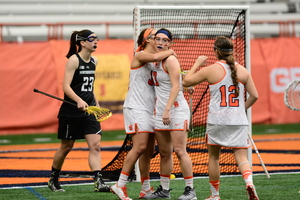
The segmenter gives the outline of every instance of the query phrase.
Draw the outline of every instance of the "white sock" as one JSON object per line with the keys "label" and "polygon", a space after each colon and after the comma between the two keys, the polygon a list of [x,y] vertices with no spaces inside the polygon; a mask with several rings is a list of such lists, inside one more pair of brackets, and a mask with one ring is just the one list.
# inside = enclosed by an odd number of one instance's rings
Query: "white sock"
{"label": "white sock", "polygon": [[129,175],[127,173],[123,172],[121,172],[119,179],[117,185],[118,183],[118,187],[125,187],[126,185],[127,180]]}
{"label": "white sock", "polygon": [[170,180],[170,175],[168,176],[164,175],[160,175],[160,182],[163,189],[168,190],[169,190]]}
{"label": "white sock", "polygon": [[190,177],[184,177],[185,183],[185,185],[190,187],[193,188],[193,176],[188,176]]}
{"label": "white sock", "polygon": [[145,191],[149,191],[150,189],[150,179],[148,178],[141,178],[142,182],[142,189]]}

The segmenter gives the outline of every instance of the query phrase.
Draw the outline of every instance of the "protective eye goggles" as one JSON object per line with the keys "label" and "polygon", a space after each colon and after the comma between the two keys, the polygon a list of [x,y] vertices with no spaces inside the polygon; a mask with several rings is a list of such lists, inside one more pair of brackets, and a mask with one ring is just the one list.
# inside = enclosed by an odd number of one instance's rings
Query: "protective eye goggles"
{"label": "protective eye goggles", "polygon": [[99,41],[99,38],[96,36],[88,36],[86,40],[90,42],[97,41]]}
{"label": "protective eye goggles", "polygon": [[88,36],[87,38],[80,36],[77,35],[76,37],[76,41],[89,41],[87,42],[99,41],[99,38],[96,36]]}
{"label": "protective eye goggles", "polygon": [[172,42],[171,41],[171,40],[167,38],[163,38],[155,37],[154,39],[156,43],[160,43],[164,44]]}

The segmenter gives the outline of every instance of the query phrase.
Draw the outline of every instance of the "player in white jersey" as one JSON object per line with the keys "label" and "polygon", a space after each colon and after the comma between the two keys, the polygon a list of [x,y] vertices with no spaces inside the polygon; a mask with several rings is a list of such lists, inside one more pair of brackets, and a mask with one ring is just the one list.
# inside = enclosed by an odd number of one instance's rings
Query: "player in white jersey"
{"label": "player in white jersey", "polygon": [[[178,59],[174,56],[170,56],[157,64],[155,70],[152,74],[153,77],[156,99],[155,134],[158,144],[161,158],[160,165],[160,185],[154,193],[145,196],[146,199],[170,198],[170,191],[169,187],[170,183],[170,177],[173,167],[173,159],[172,157],[173,149],[180,163],[181,169],[186,185],[184,192],[178,199],[190,200],[197,199],[193,184],[193,173],[191,160],[186,150],[187,136],[187,130],[189,126],[190,112],[188,104],[183,95],[182,81],[180,65]],[[161,29],[156,32],[155,37],[157,48],[161,51],[165,51],[169,49],[172,41],[172,35],[170,31],[166,29]]]}
{"label": "player in white jersey", "polygon": [[[209,109],[206,132],[206,139],[209,155],[209,168],[208,166],[211,192],[211,196],[206,200],[220,200],[219,191],[220,177],[219,160],[221,147],[231,147],[240,171],[245,181],[249,200],[257,200],[259,199],[253,184],[252,172],[252,168],[247,156],[247,149],[250,145],[248,138],[248,122],[246,114],[246,110],[256,102],[258,95],[255,85],[250,74],[246,68],[235,62],[233,44],[231,40],[223,36],[219,36],[214,43],[214,49],[215,55],[218,61],[214,64],[204,68],[207,56],[199,56],[194,65],[184,78],[183,85],[187,87],[195,85],[208,80],[211,95]],[[249,96],[245,102],[244,97],[245,90]],[[203,67],[198,71],[196,70],[200,67]]]}
{"label": "player in white jersey", "polygon": [[123,107],[124,107],[123,112],[124,116],[125,128],[127,134],[132,134],[132,140],[133,144],[132,148],[126,156],[118,182],[112,186],[111,191],[117,195],[121,200],[130,200],[127,194],[126,185],[127,180],[137,160],[139,159],[139,165],[141,176],[142,188],[139,197],[142,199],[146,194],[154,192],[150,185],[150,177],[149,173],[150,169],[150,161],[154,151],[155,138],[154,135],[154,121],[153,114],[154,110],[155,98],[151,73],[153,69],[153,62],[158,62],[171,55],[176,55],[173,50],[170,50],[163,52],[156,53],[154,38],[156,30],[149,28],[141,32],[137,41],[139,46],[136,52],[131,64],[129,88]]}

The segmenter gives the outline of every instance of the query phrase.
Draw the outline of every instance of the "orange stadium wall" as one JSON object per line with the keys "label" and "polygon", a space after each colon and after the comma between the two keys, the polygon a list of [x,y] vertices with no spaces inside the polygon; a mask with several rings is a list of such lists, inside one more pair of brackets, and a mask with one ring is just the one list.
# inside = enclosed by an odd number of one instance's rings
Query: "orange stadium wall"
{"label": "orange stadium wall", "polygon": [[[36,42],[19,44],[17,43],[0,43],[0,134],[53,133],[57,131],[57,113],[60,106],[61,102],[37,93],[32,92],[34,88],[62,98],[63,94],[61,87],[64,71],[64,66],[66,62],[66,55],[69,45],[69,41],[60,41],[55,40],[48,42]],[[255,39],[251,40],[251,71],[259,93],[259,99],[252,109],[252,123],[269,124],[300,123],[300,112],[294,111],[290,111],[284,104],[283,97],[284,89],[289,82],[295,79],[300,79],[300,59],[298,59],[300,51],[300,38],[285,38],[280,38]],[[99,59],[96,73],[95,92],[98,100],[103,107],[109,106],[114,112],[113,117],[101,123],[103,130],[124,130],[124,125],[122,111],[122,104],[126,94],[128,82],[130,63],[133,56],[133,40],[99,40],[97,51],[92,54]]]}

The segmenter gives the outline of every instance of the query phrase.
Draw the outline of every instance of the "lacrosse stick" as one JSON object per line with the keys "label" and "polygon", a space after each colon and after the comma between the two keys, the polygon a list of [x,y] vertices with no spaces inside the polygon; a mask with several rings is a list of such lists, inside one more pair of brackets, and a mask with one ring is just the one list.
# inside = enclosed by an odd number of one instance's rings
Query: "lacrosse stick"
{"label": "lacrosse stick", "polygon": [[[97,120],[97,121],[101,122],[111,117],[112,115],[111,111],[110,110],[106,108],[102,108],[95,106],[90,106],[86,108],[85,112],[89,114],[93,114]],[[67,103],[72,105],[77,106],[76,104],[60,98],[46,93],[38,90],[36,89],[33,90],[33,91],[47,96],[53,98]]]}
{"label": "lacrosse stick", "polygon": [[255,151],[260,162],[264,170],[267,177],[268,178],[270,178],[270,176],[266,167],[262,159],[256,146],[251,136],[248,134],[248,138],[250,139]]}
{"label": "lacrosse stick", "polygon": [[295,80],[291,82],[290,82],[288,86],[286,88],[284,92],[284,102],[286,106],[292,110],[299,111],[300,111],[300,80]]}

